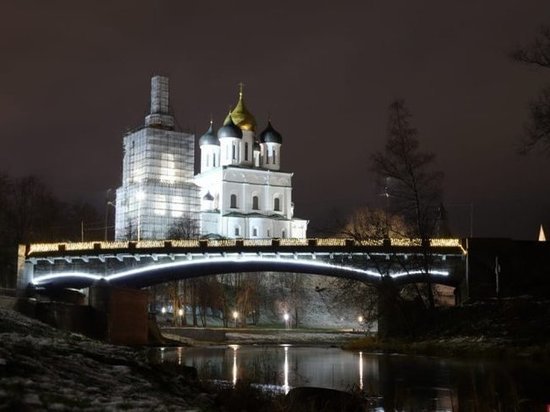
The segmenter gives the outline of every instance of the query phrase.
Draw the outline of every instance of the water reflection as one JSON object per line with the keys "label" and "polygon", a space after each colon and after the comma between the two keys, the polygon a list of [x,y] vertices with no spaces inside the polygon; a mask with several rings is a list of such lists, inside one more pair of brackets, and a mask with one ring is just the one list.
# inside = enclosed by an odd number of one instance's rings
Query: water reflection
{"label": "water reflection", "polygon": [[286,395],[290,390],[288,377],[289,377],[288,353],[288,345],[283,345],[284,347],[284,379],[283,390]]}
{"label": "water reflection", "polygon": [[363,354],[360,350],[359,355],[359,389],[363,391]]}
{"label": "water reflection", "polygon": [[550,380],[548,365],[525,362],[506,362],[450,360],[426,357],[379,355],[360,352],[346,352],[337,348],[282,346],[247,346],[232,345],[227,346],[200,348],[168,348],[157,352],[158,360],[196,367],[201,378],[226,381],[234,386],[241,379],[275,388],[284,393],[297,386],[312,386],[359,391],[369,402],[373,409],[444,411],[471,410],[483,411],[496,410],[546,410],[544,405],[550,402],[547,384]]}
{"label": "water reflection", "polygon": [[237,351],[239,346],[237,345],[229,345],[229,347],[233,349],[233,359],[232,376],[232,380],[233,386],[235,386],[237,382],[238,373],[237,360]]}

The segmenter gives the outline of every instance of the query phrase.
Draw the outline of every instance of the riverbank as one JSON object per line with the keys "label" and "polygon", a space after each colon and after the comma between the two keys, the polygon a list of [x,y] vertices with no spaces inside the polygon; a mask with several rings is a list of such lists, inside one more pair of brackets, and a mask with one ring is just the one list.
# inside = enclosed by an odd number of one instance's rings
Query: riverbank
{"label": "riverbank", "polygon": [[550,300],[536,301],[526,297],[511,299],[493,300],[457,307],[439,308],[410,326],[409,331],[401,336],[389,339],[379,339],[375,337],[366,337],[344,344],[343,349],[376,352],[413,354],[448,357],[496,358],[528,358],[536,360],[550,360]]}
{"label": "riverbank", "polygon": [[307,345],[341,346],[345,344],[353,341],[360,337],[364,336],[364,333],[347,330],[317,329],[298,329],[242,328],[202,328],[180,327],[164,327],[160,329],[163,337],[181,344],[191,346],[202,346],[211,344],[215,344],[266,345],[282,344]]}
{"label": "riverbank", "polygon": [[0,309],[0,396],[0,410],[79,410],[96,411],[125,409],[130,410],[192,411],[207,410],[205,406],[212,402],[211,396],[205,394],[194,376],[194,370],[175,366],[169,367],[149,364],[145,350],[111,345],[92,340],[79,335],[58,330],[10,310]]}

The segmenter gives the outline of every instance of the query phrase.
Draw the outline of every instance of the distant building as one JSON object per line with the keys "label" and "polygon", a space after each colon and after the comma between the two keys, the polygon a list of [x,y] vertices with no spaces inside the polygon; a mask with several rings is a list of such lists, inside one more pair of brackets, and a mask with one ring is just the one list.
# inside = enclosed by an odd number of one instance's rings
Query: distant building
{"label": "distant building", "polygon": [[268,121],[266,128],[257,137],[255,117],[246,109],[241,85],[238,103],[226,118],[222,126],[216,133],[211,122],[209,129],[199,140],[201,155],[201,164],[200,173],[194,178],[201,191],[200,233],[205,236],[218,235],[231,238],[306,238],[308,220],[295,218],[292,197],[292,180],[293,173],[280,171],[281,161],[282,137]]}
{"label": "distant building", "polygon": [[306,238],[308,220],[295,218],[292,200],[292,173],[281,171],[281,157],[282,137],[269,122],[262,133],[256,136],[256,120],[245,106],[241,87],[238,103],[225,120],[223,125],[216,133],[211,122],[209,130],[199,139],[200,151],[200,173],[194,177],[194,135],[174,130],[174,118],[170,111],[168,77],[154,76],[151,82],[151,111],[146,117],[144,126],[124,137],[124,150],[122,186],[117,189],[116,202],[115,239],[122,240],[165,239],[171,227],[184,219],[195,223],[200,235],[208,237],[251,238]]}
{"label": "distant building", "polygon": [[164,239],[168,231],[177,220],[183,218],[198,219],[199,204],[198,189],[193,181],[194,169],[194,135],[174,130],[174,118],[170,111],[169,100],[169,82],[167,77],[156,76],[151,79],[151,111],[146,117],[144,126],[124,136],[123,145],[123,157],[122,186],[117,189],[116,200],[115,239]]}

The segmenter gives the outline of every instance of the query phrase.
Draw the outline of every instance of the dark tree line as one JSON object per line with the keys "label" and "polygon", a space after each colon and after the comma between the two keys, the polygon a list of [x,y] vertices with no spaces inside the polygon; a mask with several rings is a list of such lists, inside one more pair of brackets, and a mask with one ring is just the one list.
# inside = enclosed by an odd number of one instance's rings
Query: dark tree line
{"label": "dark tree line", "polygon": [[4,173],[0,175],[0,287],[11,288],[15,286],[15,269],[18,245],[36,242],[65,241],[80,241],[84,235],[84,240],[100,240],[103,235],[103,221],[93,206],[85,202],[78,202],[68,203],[57,198],[43,181],[38,176],[11,177]]}
{"label": "dark tree line", "polygon": [[[524,136],[521,143],[520,150],[521,153],[527,153],[536,148],[550,155],[550,84],[542,89],[537,97],[532,100],[529,105],[529,116],[524,128]],[[536,67],[546,69],[550,69],[550,26],[544,26],[539,28],[538,32],[534,40],[529,44],[523,47],[519,47],[511,53],[511,57],[514,61]]]}

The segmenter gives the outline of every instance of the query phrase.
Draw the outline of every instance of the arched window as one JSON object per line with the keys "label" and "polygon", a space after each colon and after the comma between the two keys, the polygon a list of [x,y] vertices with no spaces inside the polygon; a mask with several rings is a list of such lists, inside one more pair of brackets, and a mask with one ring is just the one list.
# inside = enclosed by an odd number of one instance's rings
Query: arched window
{"label": "arched window", "polygon": [[253,196],[252,201],[252,209],[255,210],[259,210],[259,200],[258,196]]}
{"label": "arched window", "polygon": [[280,208],[280,200],[277,196],[275,199],[274,197],[274,211],[278,211],[282,210]]}
{"label": "arched window", "polygon": [[276,164],[276,151],[274,148],[272,153],[273,159],[273,164]]}
{"label": "arched window", "polygon": [[248,142],[245,142],[245,161],[248,161],[248,158],[249,146]]}
{"label": "arched window", "polygon": [[255,237],[259,236],[258,235],[258,229],[255,227],[254,226],[252,236]]}
{"label": "arched window", "polygon": [[286,232],[283,228],[281,235],[281,238],[286,238]]}
{"label": "arched window", "polygon": [[232,159],[235,160],[237,159],[236,154],[236,145],[233,144],[232,147]]}
{"label": "arched window", "polygon": [[230,208],[237,208],[237,195],[233,194],[230,197]]}
{"label": "arched window", "polygon": [[235,227],[234,234],[235,232],[235,236],[240,236],[240,229],[239,227]]}

